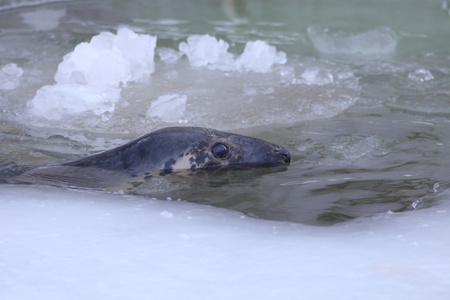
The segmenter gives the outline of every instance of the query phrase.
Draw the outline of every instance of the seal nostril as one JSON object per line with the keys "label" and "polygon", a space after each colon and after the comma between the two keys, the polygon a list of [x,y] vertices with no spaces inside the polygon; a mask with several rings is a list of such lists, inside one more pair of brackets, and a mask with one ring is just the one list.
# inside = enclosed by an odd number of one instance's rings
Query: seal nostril
{"label": "seal nostril", "polygon": [[275,151],[276,155],[281,159],[283,163],[287,164],[290,163],[291,159],[290,154],[287,150],[281,147],[278,147]]}
{"label": "seal nostril", "polygon": [[284,163],[290,163],[290,155],[289,155],[285,153],[279,153],[279,155],[282,159]]}

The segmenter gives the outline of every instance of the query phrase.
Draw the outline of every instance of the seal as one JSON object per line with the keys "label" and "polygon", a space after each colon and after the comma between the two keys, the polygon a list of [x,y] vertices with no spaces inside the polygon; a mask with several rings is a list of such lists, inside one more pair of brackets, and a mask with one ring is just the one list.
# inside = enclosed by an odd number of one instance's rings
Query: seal
{"label": "seal", "polygon": [[260,139],[202,127],[167,127],[144,135],[116,148],[71,161],[56,163],[34,169],[13,178],[8,178],[7,183],[20,183],[95,188],[104,188],[110,186],[118,186],[122,181],[134,185],[140,185],[143,181],[152,178],[157,171],[162,176],[181,170],[187,170],[194,171],[200,169],[225,168],[241,167],[246,168],[279,166],[290,163],[290,153],[282,147]]}

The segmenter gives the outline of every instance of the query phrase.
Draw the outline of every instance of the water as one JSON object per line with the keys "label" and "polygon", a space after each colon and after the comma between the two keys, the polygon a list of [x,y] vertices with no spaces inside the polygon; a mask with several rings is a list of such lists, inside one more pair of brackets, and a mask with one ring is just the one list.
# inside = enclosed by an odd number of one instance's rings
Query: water
{"label": "water", "polygon": [[[2,127],[1,160],[22,163],[44,164],[56,159],[77,157],[115,146],[139,135],[163,126],[184,124],[213,127],[259,137],[286,146],[294,157],[291,166],[284,170],[233,172],[189,179],[186,189],[186,179],[181,176],[166,179],[176,187],[160,190],[152,196],[179,198],[238,210],[261,218],[313,224],[331,224],[374,213],[410,210],[414,201],[430,193],[435,183],[448,180],[448,113],[446,107],[450,100],[448,43],[443,45],[439,33],[445,34],[446,13],[439,2],[424,4],[398,1],[390,6],[391,17],[382,20],[360,3],[345,3],[339,10],[334,2],[287,3],[266,11],[263,5],[251,2],[223,2],[221,7],[209,3],[175,4],[156,2],[109,3],[100,1],[92,2],[40,3],[23,1],[7,3],[0,7],[2,30],[0,38],[4,84],[0,96]],[[154,41],[143,41],[133,48],[143,49],[150,44],[150,62],[139,59],[126,66],[115,58],[110,62],[98,62],[86,85],[75,85],[63,75],[62,56],[100,32],[116,30],[124,26],[157,40],[153,67]],[[256,67],[235,67],[235,63],[247,60],[270,45],[282,58],[258,69],[258,61],[267,61],[272,53],[245,64]],[[80,67],[97,54],[88,48],[70,59]],[[408,22],[404,16],[419,14],[419,7],[426,11],[417,22]],[[157,110],[153,107],[159,99],[176,99]],[[254,50],[243,49],[247,42],[263,40]],[[136,72],[119,78],[122,66]],[[194,40],[195,34],[206,34],[209,40]],[[217,50],[223,58],[205,57]],[[101,103],[88,99],[97,93]],[[39,15],[46,15],[46,22],[40,22]],[[145,54],[136,50],[135,57]],[[51,78],[56,74],[57,86]]]}

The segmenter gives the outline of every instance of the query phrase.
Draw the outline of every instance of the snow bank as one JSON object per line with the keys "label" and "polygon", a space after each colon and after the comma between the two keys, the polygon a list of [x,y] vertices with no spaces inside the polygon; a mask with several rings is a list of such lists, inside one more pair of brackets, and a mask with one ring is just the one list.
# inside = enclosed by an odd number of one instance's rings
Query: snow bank
{"label": "snow bank", "polygon": [[59,65],[55,77],[56,84],[51,86],[45,86],[38,90],[35,97],[28,103],[31,114],[38,115],[51,120],[57,120],[66,115],[88,111],[92,111],[97,114],[114,111],[115,103],[119,100],[121,88],[129,82],[142,80],[151,74],[154,70],[154,51],[156,44],[156,37],[148,35],[139,35],[128,29],[119,29],[116,35],[106,32],[93,37],[89,43],[82,43],[76,46],[73,52],[67,54]]}
{"label": "snow bank", "polygon": [[450,225],[448,193],[441,194],[442,203],[431,208],[406,213],[389,213],[328,227],[315,227],[298,224],[253,219],[236,212],[201,205],[128,196],[33,187],[1,186],[0,201],[0,266],[0,289],[4,299],[251,299],[323,299],[334,298],[359,299],[410,299],[412,294],[418,299],[448,299],[449,274],[450,270],[448,229]]}
{"label": "snow bank", "polygon": [[397,44],[397,38],[396,34],[386,27],[382,27],[369,31],[353,35],[346,35],[342,33],[329,33],[329,31],[318,26],[310,26],[307,30],[308,35],[315,48],[320,52],[330,54],[350,54],[373,55],[381,55],[391,53],[395,51]]}

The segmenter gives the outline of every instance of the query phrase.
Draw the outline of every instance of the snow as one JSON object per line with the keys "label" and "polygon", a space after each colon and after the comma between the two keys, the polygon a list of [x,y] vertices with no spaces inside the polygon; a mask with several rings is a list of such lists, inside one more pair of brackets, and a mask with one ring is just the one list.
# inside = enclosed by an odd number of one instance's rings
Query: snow
{"label": "snow", "polygon": [[309,26],[307,30],[308,35],[315,48],[320,52],[330,54],[348,54],[371,55],[383,55],[395,52],[397,44],[397,37],[395,33],[387,27],[382,27],[358,34],[350,35],[346,35],[340,32],[334,33],[329,33],[329,31],[318,26]]}
{"label": "snow", "polygon": [[290,299],[294,298],[317,299],[335,298],[346,299],[448,299],[450,279],[447,275],[450,270],[448,255],[450,244],[447,231],[449,224],[449,195],[445,191],[441,193],[438,204],[431,208],[405,213],[385,213],[329,227],[317,227],[298,224],[253,219],[237,212],[179,201],[169,201],[85,191],[60,190],[55,188],[2,186],[0,218],[0,287],[3,299],[111,299],[112,294],[114,299]]}

